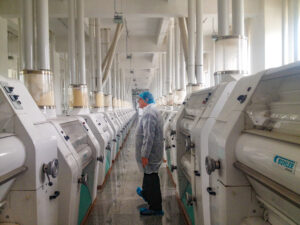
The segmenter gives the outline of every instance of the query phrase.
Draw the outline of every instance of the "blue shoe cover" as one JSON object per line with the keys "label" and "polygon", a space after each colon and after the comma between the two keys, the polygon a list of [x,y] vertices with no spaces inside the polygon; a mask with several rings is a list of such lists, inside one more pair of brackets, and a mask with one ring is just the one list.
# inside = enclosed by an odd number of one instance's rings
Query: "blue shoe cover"
{"label": "blue shoe cover", "polygon": [[140,208],[140,215],[150,216],[154,215],[158,215],[163,216],[164,214],[163,210],[152,210],[145,208]]}
{"label": "blue shoe cover", "polygon": [[142,188],[141,187],[137,187],[136,191],[137,195],[138,195],[143,198],[144,201],[146,201],[143,196],[142,193]]}

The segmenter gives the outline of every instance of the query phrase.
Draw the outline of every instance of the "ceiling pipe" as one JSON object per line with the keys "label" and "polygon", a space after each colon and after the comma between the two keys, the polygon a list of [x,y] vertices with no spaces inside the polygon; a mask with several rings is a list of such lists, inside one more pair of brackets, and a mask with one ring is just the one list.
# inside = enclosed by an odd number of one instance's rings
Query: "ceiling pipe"
{"label": "ceiling pipe", "polygon": [[244,0],[232,0],[232,29],[233,35],[239,35],[244,36]]}
{"label": "ceiling pipe", "polygon": [[180,89],[180,32],[177,18],[175,21],[175,89],[178,90]]}
{"label": "ceiling pipe", "polygon": [[90,47],[90,73],[91,87],[92,91],[96,91],[96,82],[95,65],[95,20],[94,18],[90,18],[89,21],[89,25]]}
{"label": "ceiling pipe", "polygon": [[77,83],[76,68],[76,59],[75,48],[76,50],[75,41],[75,0],[68,0],[68,54],[69,70],[70,84],[75,84]]}
{"label": "ceiling pipe", "polygon": [[196,67],[196,76],[197,84],[199,85],[203,85],[203,40],[203,0],[196,0],[196,21],[197,27],[196,32],[197,30],[196,37],[196,57],[195,61]]}
{"label": "ceiling pipe", "polygon": [[21,0],[22,17],[22,21],[21,19],[22,25],[22,56],[23,66],[22,66],[24,70],[33,70],[34,68],[34,60],[33,39],[33,1],[31,0],[23,0],[22,2]]}
{"label": "ceiling pipe", "polygon": [[78,45],[77,43],[78,49],[78,80],[79,84],[84,85],[86,84],[86,71],[85,64],[86,66],[85,59],[85,40],[84,21],[84,0],[77,0],[77,29]]}
{"label": "ceiling pipe", "polygon": [[188,45],[188,61],[187,65],[188,75],[188,84],[189,86],[195,83],[194,81],[195,79],[195,35],[195,0],[188,0]]}
{"label": "ceiling pipe", "polygon": [[184,55],[186,62],[188,58],[188,33],[187,28],[186,21],[184,17],[180,17],[179,19],[178,17],[178,23],[180,31],[181,37],[181,42],[183,46]]}
{"label": "ceiling pipe", "polygon": [[229,4],[228,0],[218,0],[218,35],[220,36],[224,36],[229,35]]}
{"label": "ceiling pipe", "polygon": [[36,0],[36,27],[37,49],[37,69],[40,70],[50,70],[50,61],[49,40],[49,19],[48,4],[48,0]]}
{"label": "ceiling pipe", "polygon": [[124,25],[122,24],[117,24],[117,25],[114,37],[109,50],[108,53],[109,57],[105,69],[103,77],[103,84],[104,86],[106,82],[108,77],[109,72],[111,68],[113,57],[114,57],[117,44],[122,32]]}

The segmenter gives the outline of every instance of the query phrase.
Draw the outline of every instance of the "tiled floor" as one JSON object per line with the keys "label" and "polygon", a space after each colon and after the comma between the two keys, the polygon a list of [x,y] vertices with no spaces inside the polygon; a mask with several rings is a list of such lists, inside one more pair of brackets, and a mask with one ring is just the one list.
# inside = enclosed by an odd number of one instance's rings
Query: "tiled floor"
{"label": "tiled floor", "polygon": [[134,137],[135,129],[133,127],[125,145],[122,150],[117,161],[114,163],[112,172],[103,189],[99,191],[97,201],[93,210],[87,221],[86,225],[185,225],[184,217],[179,208],[175,195],[175,190],[168,175],[165,167],[161,167],[159,174],[160,176],[161,188],[163,200],[163,209],[166,215],[162,216],[151,216],[145,217],[139,215],[139,207],[146,206],[144,201],[136,194],[136,187],[141,186],[143,174],[139,171],[135,160]]}

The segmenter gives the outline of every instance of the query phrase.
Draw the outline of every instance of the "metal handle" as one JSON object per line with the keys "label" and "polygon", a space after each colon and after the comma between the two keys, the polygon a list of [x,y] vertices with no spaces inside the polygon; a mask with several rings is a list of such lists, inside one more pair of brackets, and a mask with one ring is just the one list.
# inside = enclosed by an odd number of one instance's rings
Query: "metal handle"
{"label": "metal handle", "polygon": [[211,158],[208,155],[205,160],[206,172],[207,170],[208,175],[209,175],[217,169],[220,169],[221,168],[220,161],[215,160]]}
{"label": "metal handle", "polygon": [[216,194],[216,192],[211,189],[213,188],[209,187],[207,188],[207,192],[211,195],[215,196]]}
{"label": "metal handle", "polygon": [[47,177],[49,182],[48,183],[49,186],[52,186],[53,184],[50,179],[50,176],[52,176],[52,178],[56,178],[57,177],[59,168],[59,164],[58,159],[55,159],[51,161],[47,164],[43,164],[43,170],[42,168],[43,173],[45,173]]}

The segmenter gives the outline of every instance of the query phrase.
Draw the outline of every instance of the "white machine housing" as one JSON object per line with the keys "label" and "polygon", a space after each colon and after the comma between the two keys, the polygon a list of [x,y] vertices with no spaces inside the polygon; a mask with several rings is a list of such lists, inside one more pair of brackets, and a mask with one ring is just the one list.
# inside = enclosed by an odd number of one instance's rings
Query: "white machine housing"
{"label": "white machine housing", "polygon": [[[35,103],[30,94],[22,83],[18,81],[0,77],[0,121],[1,133],[0,144],[1,148],[0,153],[0,180],[4,181],[0,186],[0,222],[13,223],[17,223],[23,225],[30,225],[34,224],[41,225],[54,225],[58,224],[58,200],[60,199],[57,181],[58,165],[56,162],[57,158],[57,141],[55,135],[52,135],[53,128],[42,113]],[[46,178],[48,173],[50,181]],[[9,179],[5,182],[6,178],[15,178]],[[45,165],[49,165],[47,170]]]}
{"label": "white machine housing", "polygon": [[[206,160],[206,170],[208,171],[210,192],[215,194],[208,197],[209,201],[205,202],[205,207],[209,210],[209,214],[203,214],[210,217],[205,219],[205,225],[215,224],[270,225],[289,225],[300,224],[300,156],[299,152],[300,146],[300,93],[299,89],[300,83],[300,62],[269,70],[251,76],[245,77],[239,80],[218,117],[216,122],[208,137],[208,151],[206,156],[201,154]],[[207,173],[202,168],[201,173]]]}
{"label": "white machine housing", "polygon": [[101,155],[99,144],[88,125],[83,118],[75,116],[64,116],[49,120],[56,130],[55,134],[58,140],[59,157],[59,161],[62,164],[63,170],[58,178],[59,182],[59,188],[61,191],[62,197],[59,203],[59,221],[63,224],[74,225],[78,223],[78,215],[80,200],[80,191],[81,185],[85,185],[89,188],[92,201],[96,200],[97,193],[98,175],[100,162],[97,160]]}
{"label": "white machine housing", "polygon": [[[202,138],[205,139],[208,131],[211,129],[216,119],[227,99],[229,95],[232,91],[236,83],[235,82],[221,84],[215,87],[209,88],[199,91],[193,93],[187,97],[184,103],[184,107],[179,110],[177,118],[176,139],[177,162],[178,172],[178,183],[180,196],[186,195],[186,199],[189,205],[193,205],[195,224],[203,224],[202,192],[202,178],[203,174],[201,170],[200,162],[202,162],[199,154],[202,150],[200,145]],[[192,194],[188,193],[184,193],[188,183],[190,183],[192,188]]]}

